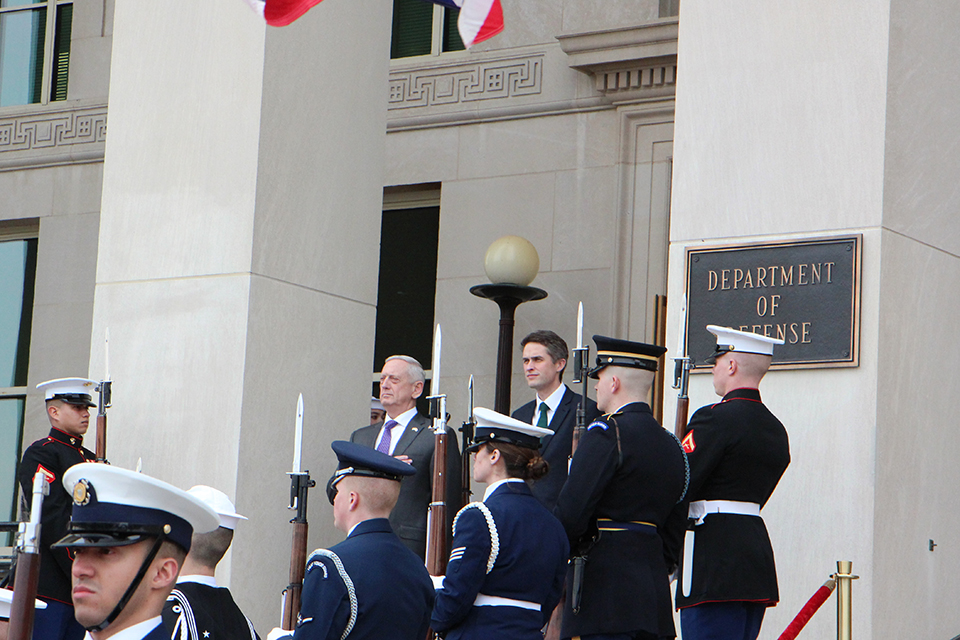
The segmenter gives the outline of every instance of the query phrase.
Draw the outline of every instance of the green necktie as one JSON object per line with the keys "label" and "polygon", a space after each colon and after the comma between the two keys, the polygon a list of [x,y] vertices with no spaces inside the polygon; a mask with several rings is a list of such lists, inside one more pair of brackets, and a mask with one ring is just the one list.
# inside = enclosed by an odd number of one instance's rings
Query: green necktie
{"label": "green necktie", "polygon": [[539,409],[540,412],[538,421],[537,426],[544,429],[548,428],[548,411],[549,407],[545,402],[541,402]]}

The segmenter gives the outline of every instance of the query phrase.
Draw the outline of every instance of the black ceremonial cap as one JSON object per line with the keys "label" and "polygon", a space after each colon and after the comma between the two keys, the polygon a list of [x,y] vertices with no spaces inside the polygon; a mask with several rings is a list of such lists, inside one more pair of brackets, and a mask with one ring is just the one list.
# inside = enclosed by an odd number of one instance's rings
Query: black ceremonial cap
{"label": "black ceremonial cap", "polygon": [[598,378],[601,370],[607,366],[618,366],[657,371],[659,359],[666,351],[665,347],[643,343],[623,340],[594,334],[593,339],[597,346],[596,366],[587,373],[592,378]]}
{"label": "black ceremonial cap", "polygon": [[328,482],[327,487],[328,497],[332,504],[336,485],[345,477],[351,475],[381,478],[399,481],[405,476],[410,476],[416,474],[416,469],[410,464],[403,462],[369,447],[346,441],[333,441],[331,446],[338,459],[338,469]]}

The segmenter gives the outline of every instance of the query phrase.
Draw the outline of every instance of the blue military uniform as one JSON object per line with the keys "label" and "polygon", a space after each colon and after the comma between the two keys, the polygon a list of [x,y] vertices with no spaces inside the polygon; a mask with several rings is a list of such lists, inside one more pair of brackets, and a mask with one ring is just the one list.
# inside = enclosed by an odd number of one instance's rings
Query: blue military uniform
{"label": "blue military uniform", "polygon": [[421,640],[426,637],[434,595],[432,583],[422,561],[405,546],[392,530],[387,519],[379,518],[358,523],[344,541],[330,548],[314,551],[308,559],[303,588],[300,615],[294,635],[295,640],[337,640],[348,635],[351,640],[371,639]]}
{"label": "blue military uniform", "polygon": [[207,576],[195,576],[188,580],[179,579],[175,588],[167,599],[162,615],[165,626],[171,632],[167,637],[178,640],[259,640],[252,623],[240,610],[228,589],[211,584],[197,581]]}
{"label": "blue military uniform", "polygon": [[502,482],[486,495],[482,503],[472,503],[460,511],[455,522],[451,554],[442,588],[438,591],[431,626],[448,640],[484,640],[490,638],[517,640],[540,640],[542,629],[560,598],[569,550],[563,526],[538,501],[523,480],[512,479]]}

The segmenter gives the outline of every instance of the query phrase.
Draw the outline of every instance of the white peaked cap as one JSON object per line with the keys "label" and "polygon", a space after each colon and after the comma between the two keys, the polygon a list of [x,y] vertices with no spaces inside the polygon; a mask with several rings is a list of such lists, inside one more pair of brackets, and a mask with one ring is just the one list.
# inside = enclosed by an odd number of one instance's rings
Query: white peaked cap
{"label": "white peaked cap", "polygon": [[220,519],[220,526],[227,529],[234,530],[239,520],[247,520],[247,518],[237,513],[233,503],[226,494],[212,487],[204,485],[197,485],[188,490],[188,493],[205,503],[217,513]]}
{"label": "white peaked cap", "polygon": [[717,337],[717,352],[715,356],[728,352],[738,352],[772,356],[774,345],[784,345],[784,340],[765,336],[758,334],[715,325],[707,325],[706,329]]}

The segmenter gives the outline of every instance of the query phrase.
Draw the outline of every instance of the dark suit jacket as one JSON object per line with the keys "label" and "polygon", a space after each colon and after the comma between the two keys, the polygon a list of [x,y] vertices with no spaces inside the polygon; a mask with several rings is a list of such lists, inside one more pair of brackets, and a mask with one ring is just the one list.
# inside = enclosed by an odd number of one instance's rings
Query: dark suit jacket
{"label": "dark suit jacket", "polygon": [[[435,436],[430,428],[433,421],[418,413],[410,420],[392,455],[405,455],[411,458],[417,474],[403,478],[398,501],[389,518],[391,526],[407,547],[416,553],[421,559],[425,559],[428,507],[432,497],[433,464]],[[453,518],[461,506],[461,459],[455,430],[447,434],[447,473],[446,490],[447,520],[445,531],[450,535]],[[350,441],[366,446],[375,447],[382,424],[375,424],[358,429],[351,434]]]}
{"label": "dark suit jacket", "polygon": [[[568,461],[572,447],[572,437],[576,421],[576,415],[581,396],[566,387],[563,397],[551,421],[550,427],[556,434],[546,437],[540,453],[550,466],[549,473],[543,478],[532,484],[532,493],[548,510],[552,510],[556,504],[557,498],[567,477]],[[511,416],[517,419],[530,424],[540,401],[534,400],[518,408]],[[596,402],[587,397],[585,426],[589,425],[594,419],[600,415]]]}

